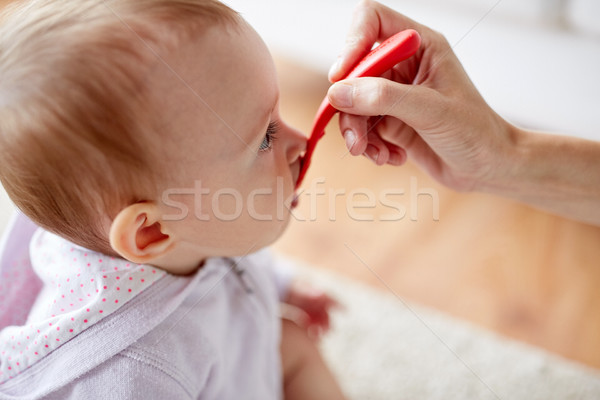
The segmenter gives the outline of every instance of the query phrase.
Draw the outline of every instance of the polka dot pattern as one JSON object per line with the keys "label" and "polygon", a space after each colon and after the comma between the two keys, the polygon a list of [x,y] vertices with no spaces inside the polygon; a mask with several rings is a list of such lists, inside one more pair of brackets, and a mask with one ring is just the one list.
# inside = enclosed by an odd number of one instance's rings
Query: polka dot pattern
{"label": "polka dot pattern", "polygon": [[[40,293],[29,313],[27,320],[24,324],[5,327],[0,333],[0,383],[10,379],[97,322],[110,315],[166,274],[164,271],[151,266],[132,263],[122,259],[109,257],[82,248],[46,231],[40,230],[33,237],[30,247],[30,257],[33,270],[43,285]],[[3,285],[11,284],[2,278]]]}

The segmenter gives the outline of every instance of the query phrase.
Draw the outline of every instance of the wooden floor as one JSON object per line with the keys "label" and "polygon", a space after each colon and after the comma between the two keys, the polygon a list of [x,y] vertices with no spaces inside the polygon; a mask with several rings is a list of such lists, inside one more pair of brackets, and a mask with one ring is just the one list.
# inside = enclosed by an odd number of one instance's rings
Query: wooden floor
{"label": "wooden floor", "polygon": [[[316,267],[338,272],[409,300],[433,307],[507,336],[535,345],[600,369],[600,229],[556,217],[508,200],[481,194],[458,194],[442,187],[410,164],[400,168],[374,166],[369,161],[347,155],[335,120],[319,146],[305,183],[297,218],[276,245],[278,251],[305,261]],[[314,113],[327,87],[326,77],[278,58],[282,94],[281,109],[283,118],[305,132],[309,131]],[[369,209],[369,192],[377,206]]]}

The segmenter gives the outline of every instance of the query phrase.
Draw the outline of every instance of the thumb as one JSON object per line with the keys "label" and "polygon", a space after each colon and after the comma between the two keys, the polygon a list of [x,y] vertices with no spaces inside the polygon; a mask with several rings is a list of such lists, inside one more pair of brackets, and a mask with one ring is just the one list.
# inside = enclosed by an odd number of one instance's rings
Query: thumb
{"label": "thumb", "polygon": [[383,78],[373,78],[368,77],[343,80],[330,86],[327,96],[329,101],[333,107],[345,113],[364,116],[388,115],[398,118],[415,129],[423,129],[436,121],[441,116],[444,105],[443,97],[435,90],[421,86],[402,84]]}

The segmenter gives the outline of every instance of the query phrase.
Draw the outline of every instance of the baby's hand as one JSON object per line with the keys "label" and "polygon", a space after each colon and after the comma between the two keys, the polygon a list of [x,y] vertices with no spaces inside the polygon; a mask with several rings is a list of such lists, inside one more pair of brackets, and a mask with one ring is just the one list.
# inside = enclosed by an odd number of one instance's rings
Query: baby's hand
{"label": "baby's hand", "polygon": [[340,307],[339,303],[325,293],[303,282],[296,281],[291,285],[284,303],[294,307],[296,312],[293,318],[295,322],[306,329],[310,338],[317,339],[330,328],[330,323],[329,310],[334,307]]}

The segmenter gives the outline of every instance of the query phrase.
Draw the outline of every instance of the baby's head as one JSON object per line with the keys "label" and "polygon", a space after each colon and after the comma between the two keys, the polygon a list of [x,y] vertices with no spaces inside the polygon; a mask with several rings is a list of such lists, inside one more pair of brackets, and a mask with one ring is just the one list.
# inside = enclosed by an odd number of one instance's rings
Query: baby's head
{"label": "baby's head", "polygon": [[259,37],[235,12],[213,0],[95,0],[80,2],[50,0],[33,0],[11,10],[0,28],[0,179],[15,205],[41,226],[87,248],[109,254],[117,254],[135,262],[155,264],[179,273],[189,272],[205,257],[243,255],[269,244],[280,235],[289,218],[288,211],[306,139],[279,119],[277,82],[271,57]]}

